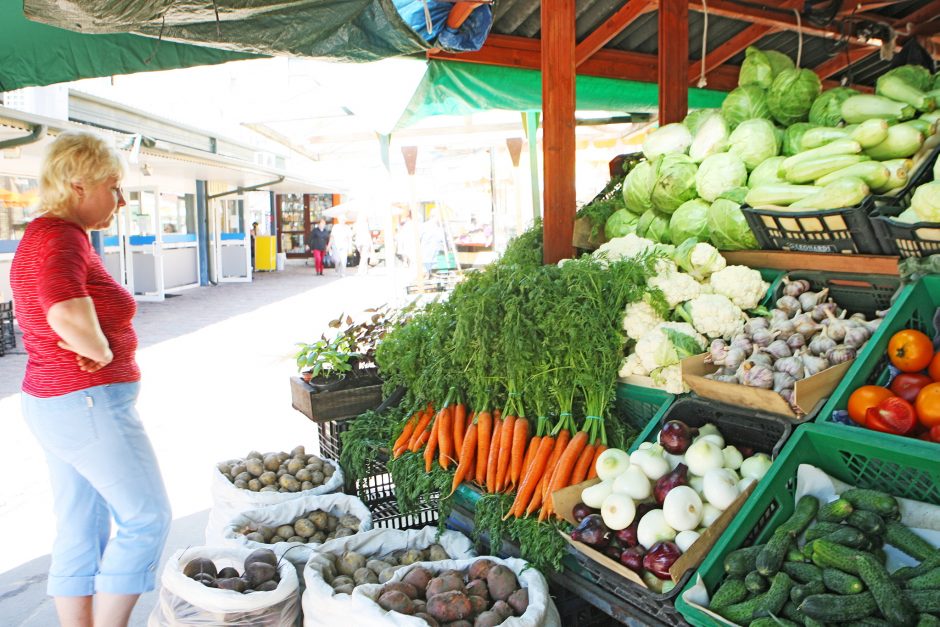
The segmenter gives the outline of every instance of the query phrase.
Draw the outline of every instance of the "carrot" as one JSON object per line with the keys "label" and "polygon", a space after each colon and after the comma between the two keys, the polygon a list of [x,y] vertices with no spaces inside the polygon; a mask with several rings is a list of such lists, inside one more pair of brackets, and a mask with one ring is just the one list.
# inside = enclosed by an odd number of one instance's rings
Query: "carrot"
{"label": "carrot", "polygon": [[408,443],[413,432],[419,420],[420,415],[420,411],[413,414],[406,423],[401,433],[395,441],[393,445],[393,451],[396,451]]}
{"label": "carrot", "polygon": [[429,435],[429,439],[423,455],[425,463],[425,468],[427,473],[430,473],[433,465],[434,458],[438,445],[438,435],[440,420],[435,420]]}
{"label": "carrot", "polygon": [[526,454],[524,459],[522,472],[519,478],[521,482],[527,474],[535,457],[542,438],[542,436],[536,435],[529,442],[526,450]]}
{"label": "carrot", "polygon": [[454,476],[451,495],[455,492],[457,488],[464,479],[470,472],[474,454],[477,446],[478,430],[478,424],[471,422],[463,439],[463,449],[459,455],[459,462]]}
{"label": "carrot", "polygon": [[459,403],[454,406],[453,413],[454,452],[457,456],[457,461],[459,464],[463,440],[465,436],[467,428],[467,409],[464,403]]}
{"label": "carrot", "polygon": [[518,417],[515,421],[513,429],[511,444],[510,471],[509,482],[514,487],[518,486],[524,466],[529,429],[529,421],[524,417]]}
{"label": "carrot", "polygon": [[433,417],[433,412],[428,408],[426,408],[418,421],[414,431],[409,440],[408,449],[414,452],[418,450],[416,442],[423,432],[427,430],[430,422]]}
{"label": "carrot", "polygon": [[497,475],[495,487],[496,492],[502,492],[506,486],[509,478],[513,436],[516,417],[510,414],[506,418],[503,422],[500,438],[500,448],[497,460]]}
{"label": "carrot", "polygon": [[477,484],[482,487],[485,486],[486,470],[493,427],[492,416],[490,412],[484,410],[479,413],[477,417],[478,431],[478,437],[476,461],[474,477]]}
{"label": "carrot", "polygon": [[557,435],[553,451],[545,470],[547,477],[545,484],[542,487],[542,501],[547,503],[549,494],[548,492],[550,479],[557,465],[558,460],[571,440],[570,432],[566,429],[562,429]]}
{"label": "carrot", "polygon": [[588,479],[592,479],[597,477],[597,470],[596,472],[597,461],[600,456],[608,447],[598,441],[595,446],[594,455],[587,477]]}
{"label": "carrot", "polygon": [[576,463],[570,480],[569,485],[577,485],[585,480],[594,456],[595,445],[591,444],[587,444],[578,458]]}
{"label": "carrot", "polygon": [[453,460],[454,450],[453,421],[453,406],[445,406],[440,412],[436,421],[439,425],[438,434],[439,464],[445,471]]}
{"label": "carrot", "polygon": [[502,427],[502,421],[496,420],[494,424],[492,436],[489,449],[489,453],[486,464],[486,488],[489,493],[494,493],[495,491],[498,467],[498,460],[501,441]]}
{"label": "carrot", "polygon": [[547,483],[548,479],[543,473],[541,480],[533,493],[532,498],[525,511],[525,517],[539,510],[543,503],[543,496],[542,496],[544,487]]}
{"label": "carrot", "polygon": [[558,460],[549,483],[548,492],[549,496],[545,498],[545,504],[541,512],[547,516],[554,511],[554,507],[552,495],[558,490],[568,486],[575,466],[588,441],[588,433],[582,430],[577,432],[570,440]]}
{"label": "carrot", "polygon": [[511,514],[521,518],[526,512],[526,508],[536,492],[543,475],[545,467],[554,447],[554,439],[550,436],[538,437],[539,443],[535,442],[535,437],[530,445],[530,450],[535,450],[531,462],[527,467],[518,490],[516,498],[507,517]]}
{"label": "carrot", "polygon": [[500,409],[496,409],[493,411],[493,415],[494,421],[501,420],[502,418],[502,410]]}

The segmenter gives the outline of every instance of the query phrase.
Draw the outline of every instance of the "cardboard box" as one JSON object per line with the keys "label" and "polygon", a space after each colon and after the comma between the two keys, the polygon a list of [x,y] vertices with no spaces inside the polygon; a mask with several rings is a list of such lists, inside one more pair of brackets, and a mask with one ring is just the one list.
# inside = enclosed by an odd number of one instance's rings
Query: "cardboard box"
{"label": "cardboard box", "polygon": [[[753,490],[757,482],[752,482],[749,486],[672,566],[669,571],[673,582],[677,583],[687,570],[694,569],[700,565],[706,554],[710,551]],[[573,525],[577,525],[573,516],[573,508],[581,502],[581,493],[583,489],[596,484],[600,480],[595,478],[554,492],[553,497],[556,514]],[[640,575],[586,544],[573,540],[568,534],[561,532],[564,538],[577,550],[586,555],[606,568],[642,587],[647,588]]]}
{"label": "cardboard box", "polygon": [[720,367],[705,362],[706,353],[687,358],[681,362],[683,381],[699,396],[760,411],[781,415],[795,422],[805,422],[820,402],[830,396],[852,364],[852,360],[836,365],[808,378],[797,381],[794,387],[794,404],[800,409],[799,413],[795,412],[780,395],[770,390],[731,383],[720,382],[705,378],[705,374],[715,373]]}

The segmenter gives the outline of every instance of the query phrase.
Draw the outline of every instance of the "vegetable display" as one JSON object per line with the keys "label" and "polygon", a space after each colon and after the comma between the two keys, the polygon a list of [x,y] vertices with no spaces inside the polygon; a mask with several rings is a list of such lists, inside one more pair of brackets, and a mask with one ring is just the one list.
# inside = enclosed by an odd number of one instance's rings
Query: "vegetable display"
{"label": "vegetable display", "polygon": [[361,520],[357,517],[352,515],[337,516],[323,510],[314,510],[278,526],[261,526],[249,524],[235,531],[248,540],[264,544],[275,544],[279,542],[290,542],[320,544],[334,538],[352,535],[360,531]]}
{"label": "vegetable display", "polygon": [[340,556],[326,550],[318,554],[328,560],[330,567],[323,570],[324,580],[332,587],[335,593],[351,594],[354,588],[366,584],[388,582],[397,570],[418,562],[439,561],[452,558],[440,544],[433,544],[425,548],[415,548],[395,551],[384,555],[366,555],[353,551],[346,551]]}
{"label": "vegetable display", "polygon": [[277,558],[274,552],[268,549],[258,549],[249,554],[245,559],[243,572],[239,573],[234,567],[218,568],[210,558],[194,558],[187,563],[183,570],[183,575],[207,587],[232,591],[243,594],[272,591],[277,588],[279,577],[277,569]]}
{"label": "vegetable display", "polygon": [[316,455],[307,455],[303,446],[298,446],[289,453],[283,452],[261,454],[253,450],[243,459],[234,459],[218,463],[217,467],[221,474],[237,488],[258,492],[297,492],[309,490],[322,485],[333,475],[335,469],[333,465]]}

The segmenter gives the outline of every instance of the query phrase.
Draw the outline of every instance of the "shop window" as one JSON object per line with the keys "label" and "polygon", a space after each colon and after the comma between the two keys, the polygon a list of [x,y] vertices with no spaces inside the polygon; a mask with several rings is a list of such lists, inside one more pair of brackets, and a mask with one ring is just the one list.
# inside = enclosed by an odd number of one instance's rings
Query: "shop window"
{"label": "shop window", "polygon": [[0,175],[0,240],[16,240],[21,239],[29,221],[38,214],[38,180],[33,178]]}

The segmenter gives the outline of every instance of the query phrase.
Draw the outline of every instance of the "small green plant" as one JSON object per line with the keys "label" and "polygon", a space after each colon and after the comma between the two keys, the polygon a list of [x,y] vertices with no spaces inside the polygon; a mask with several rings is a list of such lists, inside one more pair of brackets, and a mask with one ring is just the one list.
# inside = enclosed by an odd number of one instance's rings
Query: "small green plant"
{"label": "small green plant", "polygon": [[296,355],[296,361],[299,373],[309,373],[312,379],[321,375],[342,377],[351,370],[360,357],[358,353],[349,350],[347,337],[340,335],[328,340],[325,335],[312,344],[298,343],[300,349]]}

